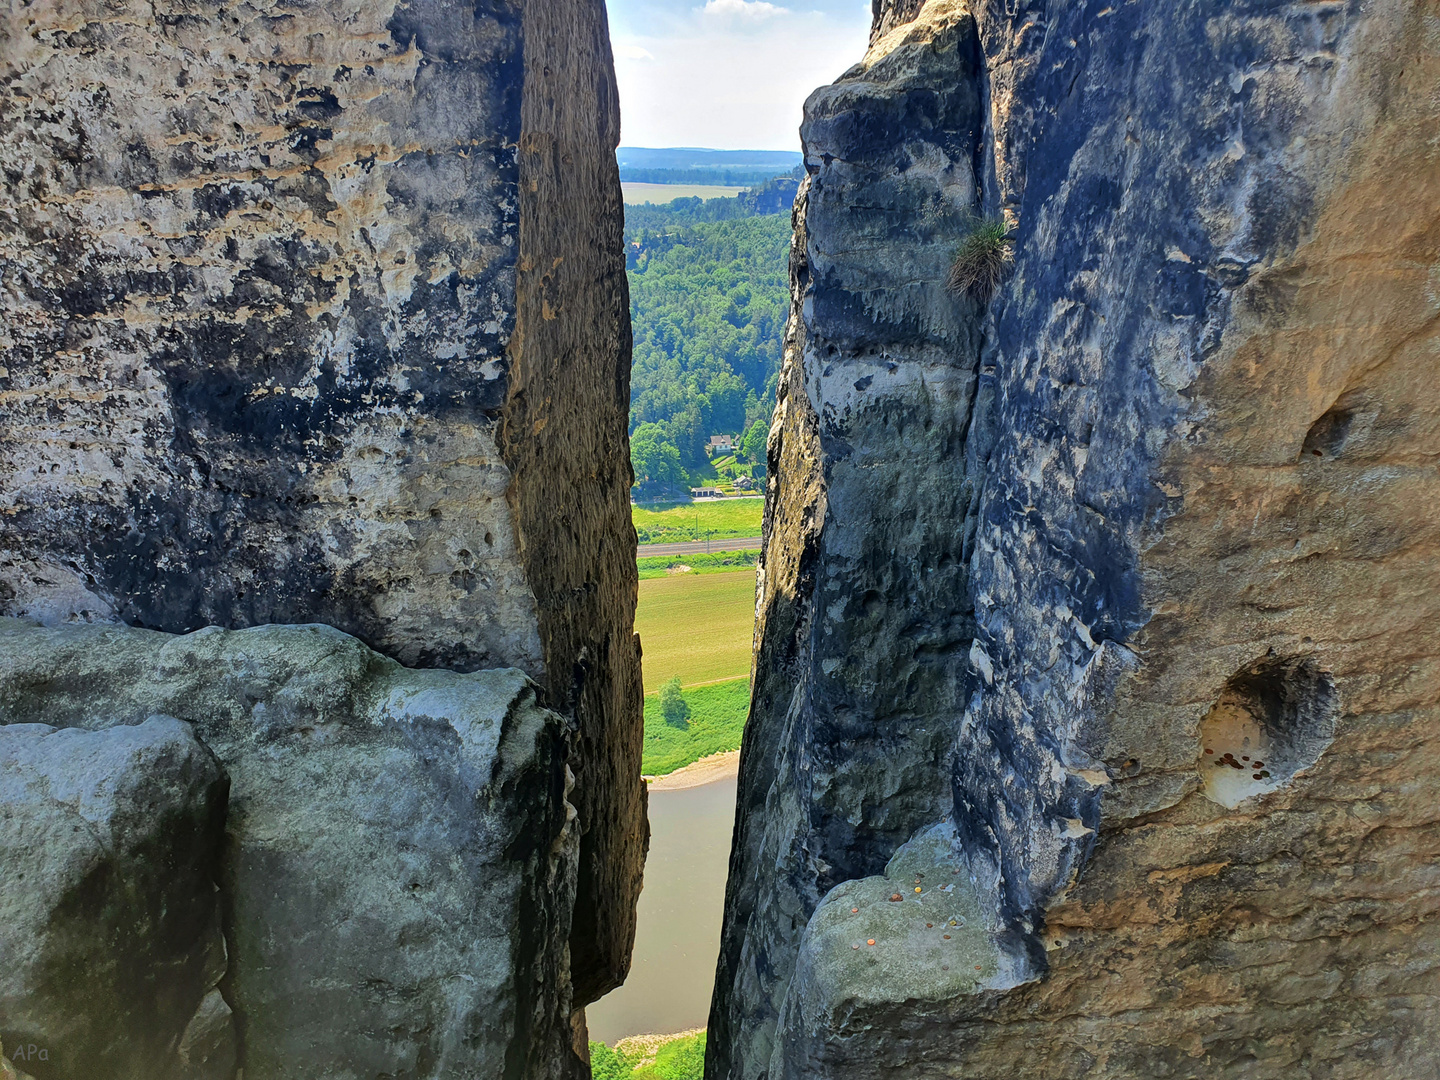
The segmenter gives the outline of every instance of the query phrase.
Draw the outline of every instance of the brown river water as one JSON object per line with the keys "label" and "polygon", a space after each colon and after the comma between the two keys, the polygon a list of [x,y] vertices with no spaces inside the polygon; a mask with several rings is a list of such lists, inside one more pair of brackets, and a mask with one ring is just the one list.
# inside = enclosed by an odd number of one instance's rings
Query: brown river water
{"label": "brown river water", "polygon": [[719,946],[725,884],[735,811],[737,780],[730,778],[690,789],[649,792],[651,842],[637,917],[637,932],[631,971],[626,984],[586,1009],[590,1039],[613,1045],[620,1038],[636,1034],[677,1032],[706,1026]]}

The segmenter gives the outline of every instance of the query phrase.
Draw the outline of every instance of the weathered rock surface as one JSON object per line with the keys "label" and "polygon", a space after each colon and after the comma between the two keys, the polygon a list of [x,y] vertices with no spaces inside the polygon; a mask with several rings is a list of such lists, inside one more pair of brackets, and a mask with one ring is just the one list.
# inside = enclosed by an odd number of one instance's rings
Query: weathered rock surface
{"label": "weathered rock surface", "polygon": [[278,18],[263,9],[194,8],[71,1],[6,10],[3,113],[5,337],[5,552],[8,612],[53,620],[114,617],[179,633],[204,626],[328,621],[409,664],[540,668],[541,650],[505,493],[511,479],[492,431],[508,390],[506,350],[514,322],[522,40],[520,10],[505,3],[460,11],[441,4],[312,3]]}
{"label": "weathered rock surface", "polygon": [[801,931],[822,897],[839,883],[880,874],[900,844],[947,813],[950,781],[941,767],[974,681],[968,654],[975,629],[967,586],[978,492],[978,468],[965,449],[975,420],[980,335],[976,304],[947,293],[950,243],[973,214],[978,192],[974,170],[983,122],[974,22],[958,4],[810,99],[802,132],[812,173],[797,205],[793,273],[794,307],[772,438],[752,709],[741,766],[741,798],[712,1031],[712,1057],[743,1077],[765,1074]]}
{"label": "weathered rock surface", "polygon": [[[0,1043],[0,1080],[34,1080],[31,1076],[14,1064],[14,1061],[7,1057],[3,1043]],[[18,1059],[27,1060],[30,1052],[28,1044],[24,1049],[16,1048],[15,1054]],[[36,1047],[37,1055],[40,1049]]]}
{"label": "weathered rock surface", "polygon": [[[535,686],[516,668],[460,673],[407,669],[327,626],[268,627],[232,632],[211,628],[185,636],[103,626],[45,628],[7,619],[0,623],[0,726],[7,744],[41,733],[56,770],[75,769],[98,785],[131,776],[67,749],[137,742],[166,713],[165,732],[189,724],[222,762],[231,780],[224,836],[207,837],[167,828],[199,877],[153,881],[169,864],[161,850],[114,871],[112,887],[158,910],[169,888],[213,914],[218,871],[230,960],[220,951],[221,998],[199,999],[220,974],[176,982],[186,993],[180,1027],[122,1032],[96,1004],[78,1003],[97,1039],[159,1040],[194,1063],[213,1054],[226,1009],[233,1009],[242,1032],[241,1063],[248,1078],[541,1077],[577,1075],[582,1067],[571,1051],[568,942],[579,841],[566,795],[568,722],[537,705]],[[63,962],[104,970],[129,958],[85,918],[89,910],[72,912]],[[116,1061],[88,1070],[58,1056],[50,1073],[31,1065],[39,1080],[80,1080],[143,1075]],[[6,833],[6,869],[34,856],[35,842]],[[46,860],[75,860],[74,841],[58,835],[39,844]],[[40,1041],[6,1012],[0,1033],[8,1041]],[[175,949],[213,925],[197,918],[189,937],[156,927]],[[158,799],[153,779],[131,770],[147,803]],[[149,1008],[143,986],[134,986],[134,1009]],[[6,797],[5,814],[27,803]]]}
{"label": "weathered rock surface", "polygon": [[[236,1048],[233,1016],[215,987],[227,968],[218,886],[228,782],[219,764],[182,721],[155,715],[134,726],[99,731],[61,730],[37,722],[0,726],[0,927],[0,1030],[13,1050],[23,1047],[25,1067],[41,1077],[188,1078],[226,1080],[234,1074]],[[207,1031],[203,1052],[191,1032]]]}
{"label": "weathered rock surface", "polygon": [[[710,1046],[711,1077],[1430,1077],[1440,1071],[1435,866],[1440,847],[1440,764],[1426,742],[1440,710],[1436,530],[1440,255],[1440,15],[1430,3],[1099,5],[928,2],[913,22],[877,36],[866,63],[811,99],[805,124],[810,206],[797,212],[796,310],[771,445],[760,642]],[[988,113],[978,137],[975,211],[1014,223],[1016,266],[984,313],[954,299],[953,367],[974,373],[968,423],[923,478],[892,464],[890,517],[947,537],[967,537],[964,572],[878,588],[840,542],[857,529],[845,503],[858,380],[838,377],[850,327],[879,326],[898,365],[922,369],[934,316],[897,335],[891,314],[931,276],[907,261],[903,231],[856,302],[821,272],[827,254],[869,246],[877,213],[909,210],[904,166],[824,220],[813,209],[820,194],[877,154],[929,140],[938,105],[968,78]],[[954,828],[953,854],[972,883],[997,967],[981,987],[945,986],[923,948],[900,948],[883,980],[848,970],[833,921],[845,895],[874,890],[889,838],[872,824],[919,814],[925,789],[943,805],[911,829]],[[870,713],[867,695],[916,661],[916,631],[952,618],[943,648],[968,654],[951,707],[916,681],[913,716]],[[949,25],[981,55],[971,67],[904,63],[915,82],[879,77]],[[874,794],[836,823],[825,801],[851,762]],[[964,481],[979,488],[978,504],[906,495]],[[866,677],[821,699],[822,677],[850,665]],[[931,111],[885,114],[899,84]],[[961,237],[944,219],[930,240],[942,260]],[[928,779],[910,747],[934,724]],[[869,634],[865,596],[898,615]],[[890,767],[872,743],[898,747]]]}
{"label": "weathered rock surface", "polygon": [[912,22],[919,13],[927,0],[871,0],[872,14],[871,44],[897,27]]}
{"label": "weathered rock surface", "polygon": [[648,830],[644,785],[639,779],[643,732],[640,648],[633,626],[638,584],[629,497],[632,478],[628,447],[631,333],[622,241],[623,211],[615,154],[621,132],[604,0],[530,0],[524,6],[526,92],[522,105],[516,326],[510,345],[510,391],[500,429],[501,448],[514,476],[510,493],[525,574],[536,601],[547,702],[578,720],[574,801],[582,828],[578,897],[571,946],[577,1004],[588,1003],[620,984],[628,971]]}
{"label": "weathered rock surface", "polygon": [[329,623],[410,667],[520,669],[537,681],[543,700],[579,724],[572,756],[582,858],[573,971],[580,1005],[619,983],[627,968],[644,848],[639,655],[632,628],[636,588],[626,446],[629,339],[615,148],[620,125],[602,0],[496,0],[475,5],[318,0],[284,8],[59,0],[5,8],[0,26],[0,428],[0,613],[52,624],[116,621],[174,633],[269,624]]}

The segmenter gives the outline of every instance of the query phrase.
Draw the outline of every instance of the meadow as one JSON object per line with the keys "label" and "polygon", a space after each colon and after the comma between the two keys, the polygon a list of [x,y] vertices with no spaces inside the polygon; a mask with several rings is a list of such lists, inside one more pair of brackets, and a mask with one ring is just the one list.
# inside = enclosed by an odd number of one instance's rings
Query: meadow
{"label": "meadow", "polygon": [[620,1040],[613,1049],[602,1043],[590,1042],[591,1060],[594,1080],[702,1080],[706,1033],[702,1031],[668,1036],[638,1036]]}
{"label": "meadow", "polygon": [[678,676],[685,688],[750,674],[755,578],[751,571],[699,575],[683,574],[640,581],[636,626],[642,642],[645,693],[650,695],[671,678]]}
{"label": "meadow", "polygon": [[[713,573],[661,574],[640,582],[636,626],[642,642],[645,698],[642,772],[660,776],[711,754],[738,749],[748,709],[755,577],[751,568],[737,571],[716,569]],[[690,715],[684,724],[668,724],[660,712],[659,687],[678,676]]]}
{"label": "meadow", "polygon": [[753,570],[759,554],[759,550],[720,552],[707,554],[702,550],[695,553],[676,556],[648,556],[637,559],[640,580],[671,577],[680,574],[699,574],[732,573],[747,569]]}
{"label": "meadow", "polygon": [[632,518],[640,544],[682,542],[710,535],[711,539],[758,537],[761,533],[764,499],[756,497],[689,503],[660,503],[647,506],[632,505]]}
{"label": "meadow", "polygon": [[749,705],[750,683],[747,677],[725,682],[688,688],[682,692],[691,714],[684,726],[670,725],[661,714],[658,693],[645,697],[642,772],[646,776],[664,775],[709,755],[739,748]]}

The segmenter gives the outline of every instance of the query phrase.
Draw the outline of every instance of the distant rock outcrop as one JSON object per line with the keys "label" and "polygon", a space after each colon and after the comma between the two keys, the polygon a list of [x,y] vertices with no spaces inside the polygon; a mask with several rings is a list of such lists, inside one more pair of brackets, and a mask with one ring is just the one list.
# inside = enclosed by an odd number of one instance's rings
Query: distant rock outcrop
{"label": "distant rock outcrop", "polygon": [[[1247,8],[1225,3],[1077,5],[935,0],[877,6],[877,34],[865,61],[809,100],[803,131],[810,177],[797,202],[793,313],[770,452],[757,666],[709,1047],[710,1080],[861,1078],[1430,1077],[1440,1072],[1435,865],[1440,768],[1425,743],[1440,714],[1440,561],[1436,557],[1440,221],[1440,39],[1432,6],[1418,0]],[[944,293],[950,259],[978,220],[998,222],[1015,261],[992,300]]]}

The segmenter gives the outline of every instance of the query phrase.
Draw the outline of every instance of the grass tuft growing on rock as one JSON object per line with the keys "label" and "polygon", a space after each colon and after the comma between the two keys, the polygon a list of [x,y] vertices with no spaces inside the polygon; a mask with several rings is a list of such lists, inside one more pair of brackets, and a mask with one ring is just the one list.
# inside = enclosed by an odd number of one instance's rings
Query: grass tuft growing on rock
{"label": "grass tuft growing on rock", "polygon": [[1008,227],[1002,220],[982,219],[976,221],[956,250],[947,284],[950,290],[958,294],[968,293],[983,303],[989,300],[1013,264],[1014,258]]}

